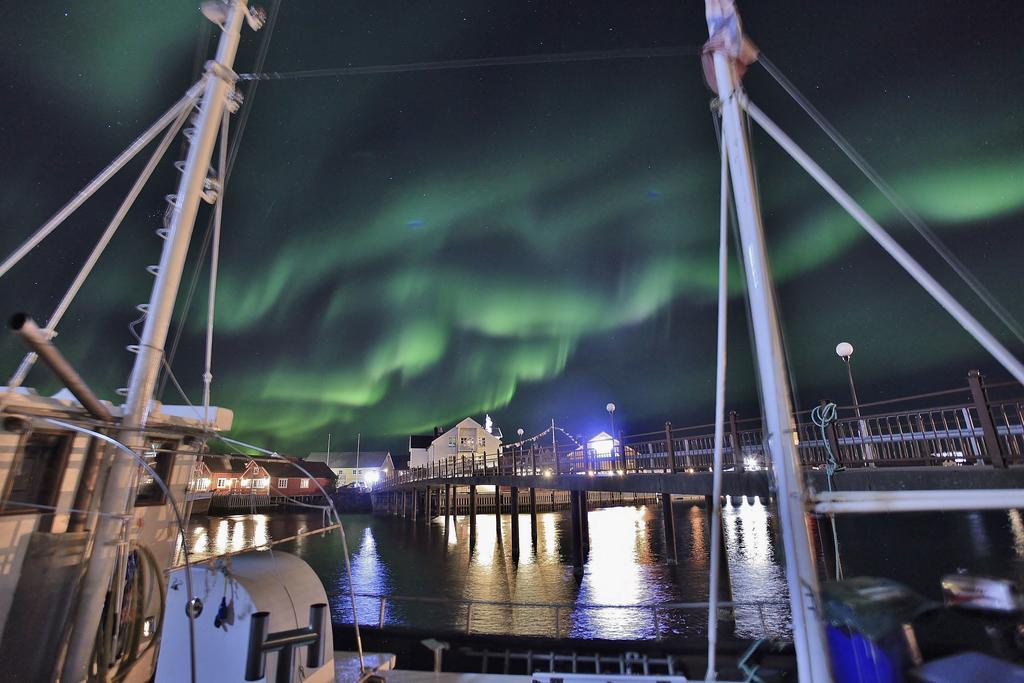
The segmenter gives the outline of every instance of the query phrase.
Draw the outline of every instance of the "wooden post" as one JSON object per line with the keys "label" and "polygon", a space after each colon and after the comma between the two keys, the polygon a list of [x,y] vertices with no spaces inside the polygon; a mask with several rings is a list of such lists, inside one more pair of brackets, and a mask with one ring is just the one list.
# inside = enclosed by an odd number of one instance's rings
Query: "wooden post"
{"label": "wooden post", "polygon": [[419,503],[419,493],[415,486],[412,490],[411,517],[412,521],[416,521],[418,517]]}
{"label": "wooden post", "polygon": [[495,486],[494,501],[494,513],[496,533],[496,539],[498,543],[502,543],[501,510],[501,487],[497,485]]}
{"label": "wooden post", "polygon": [[586,548],[589,548],[589,516],[588,491],[582,491],[580,495],[580,525],[582,534],[581,539],[581,545]]}
{"label": "wooden post", "polygon": [[983,442],[991,465],[998,468],[1008,467],[1003,452],[982,381],[980,371],[975,369],[968,372],[968,381],[974,405],[983,433]]}
{"label": "wooden post", "polygon": [[666,447],[667,465],[671,473],[675,473],[678,471],[676,463],[674,447],[672,436],[672,425],[670,421],[665,421],[665,435]]}
{"label": "wooden post", "polygon": [[670,493],[662,493],[661,496],[666,553],[669,564],[677,564],[678,559],[676,541],[672,499]]}
{"label": "wooden post", "polygon": [[733,462],[736,472],[740,472],[744,471],[744,467],[742,449],[737,422],[737,411],[730,411],[729,416],[729,426],[733,451]]}
{"label": "wooden post", "polygon": [[533,487],[529,487],[529,504],[531,520],[531,540],[533,545],[536,546],[538,535],[537,508],[537,504],[536,489]]}
{"label": "wooden post", "polygon": [[469,506],[470,528],[470,546],[475,545],[476,536],[477,512],[476,489],[476,485],[469,485]]}
{"label": "wooden post", "polygon": [[445,498],[444,503],[444,513],[445,527],[447,530],[451,514],[452,493],[450,484],[445,484],[444,489],[444,494]]}
{"label": "wooden post", "polygon": [[582,570],[585,556],[582,539],[581,517],[580,492],[576,491],[570,491],[570,510],[572,526],[572,541],[574,565],[574,573],[578,576],[582,576]]}
{"label": "wooden post", "polygon": [[518,504],[519,494],[519,488],[514,486],[510,488],[510,521],[511,531],[512,553],[515,558],[519,553],[519,508]]}
{"label": "wooden post", "polygon": [[408,495],[408,491],[402,490],[400,495],[402,500],[401,511],[401,515],[403,518],[407,517]]}

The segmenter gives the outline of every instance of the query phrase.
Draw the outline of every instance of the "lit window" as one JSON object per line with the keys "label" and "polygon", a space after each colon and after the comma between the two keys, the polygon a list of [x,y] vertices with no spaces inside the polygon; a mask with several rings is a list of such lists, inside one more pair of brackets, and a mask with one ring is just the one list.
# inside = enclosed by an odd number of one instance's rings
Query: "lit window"
{"label": "lit window", "polygon": [[304,478],[300,480],[300,488],[304,489],[309,488],[309,480],[305,478]]}
{"label": "lit window", "polygon": [[251,481],[250,479],[246,478],[242,478],[240,484],[242,488],[246,488],[250,487]]}
{"label": "lit window", "polygon": [[269,487],[269,478],[262,478],[258,479],[253,479],[253,488],[263,489]]}
{"label": "lit window", "polygon": [[277,487],[281,489],[286,488],[287,488],[288,484],[288,479],[286,478],[279,478],[277,482]]}
{"label": "lit window", "polygon": [[219,477],[217,480],[217,488],[225,488],[229,485],[228,483],[228,479],[223,477]]}

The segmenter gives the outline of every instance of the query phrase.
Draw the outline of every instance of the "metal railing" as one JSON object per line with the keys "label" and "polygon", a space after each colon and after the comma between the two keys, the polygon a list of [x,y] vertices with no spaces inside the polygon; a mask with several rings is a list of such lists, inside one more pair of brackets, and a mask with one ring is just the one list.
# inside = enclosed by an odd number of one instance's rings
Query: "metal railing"
{"label": "metal railing", "polygon": [[[375,625],[380,628],[391,625],[415,628],[421,625],[406,619],[388,621],[389,609],[402,604],[416,604],[424,614],[422,627],[435,629],[439,626],[433,614],[428,614],[428,607],[437,607],[448,617],[448,621],[462,634],[507,632],[508,622],[523,613],[548,615],[529,619],[541,629],[528,635],[550,636],[557,639],[571,635],[572,624],[571,615],[579,612],[622,611],[626,610],[645,615],[646,628],[634,628],[646,639],[661,640],[678,634],[669,632],[673,624],[686,623],[689,630],[696,629],[702,632],[706,627],[708,602],[671,602],[617,605],[611,604],[500,601],[422,596],[410,596],[354,593],[359,601],[374,601],[377,605],[374,621],[359,620],[365,625]],[[759,624],[759,635],[783,640],[791,636],[787,627],[789,604],[784,598],[775,600],[718,602],[720,621],[735,621],[738,612]],[[487,609],[500,612],[502,617],[493,619],[496,630],[490,631],[486,627],[475,630],[474,614]]]}
{"label": "metal railing", "polygon": [[[859,416],[852,406],[839,406],[838,417],[823,429],[812,422],[809,410],[795,414],[795,436],[802,465],[812,468],[824,467],[830,452],[839,465],[846,468],[900,466],[957,466],[985,464],[1001,467],[1024,462],[1024,398],[989,398],[991,392],[1004,394],[1021,390],[1016,382],[983,386],[980,375],[972,370],[966,387],[859,405]],[[427,466],[397,471],[379,483],[377,489],[423,480],[450,479],[494,475],[535,475],[549,477],[566,474],[601,476],[641,473],[691,473],[711,470],[714,424],[677,428],[666,422],[664,430],[623,436],[603,447],[593,448],[584,440],[508,449],[494,453],[463,453],[430,462]],[[726,422],[723,455],[726,468],[738,471],[767,469],[771,466],[764,449],[761,418],[740,419],[731,412]]]}

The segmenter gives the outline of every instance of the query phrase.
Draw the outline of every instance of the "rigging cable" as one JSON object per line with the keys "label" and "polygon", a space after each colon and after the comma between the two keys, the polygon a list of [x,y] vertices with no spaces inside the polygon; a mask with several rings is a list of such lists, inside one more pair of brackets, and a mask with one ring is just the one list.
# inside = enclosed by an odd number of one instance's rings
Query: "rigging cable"
{"label": "rigging cable", "polygon": [[701,48],[686,46],[661,47],[589,51],[459,59],[382,65],[352,66],[284,72],[271,72],[261,73],[258,68],[252,73],[238,74],[239,80],[257,81],[270,80],[289,80],[314,78],[453,70],[516,65],[586,62],[665,57],[690,56],[700,54]]}
{"label": "rigging cable", "polygon": [[758,59],[763,68],[823,131],[844,154],[885,197],[939,255],[945,262],[1020,342],[1024,344],[1024,328],[1014,317],[923,220],[895,191],[853,146],[764,54],[760,53]]}
{"label": "rigging cable", "polygon": [[[259,82],[254,82],[248,89],[241,109],[237,131],[231,142],[228,154],[227,169],[219,169],[225,186],[230,177],[255,96]],[[192,276],[182,311],[181,321],[176,328],[169,352],[165,354],[168,362],[166,366],[167,370],[173,362],[185,327],[185,323],[198,282],[201,270],[198,265]],[[269,48],[271,38],[274,32],[282,0],[275,0],[263,30],[263,36],[254,63],[254,68],[257,72],[263,68]],[[203,263],[212,238],[214,218],[211,216],[206,229],[197,262]],[[168,377],[166,370],[161,378],[155,395],[159,397],[163,395]]]}

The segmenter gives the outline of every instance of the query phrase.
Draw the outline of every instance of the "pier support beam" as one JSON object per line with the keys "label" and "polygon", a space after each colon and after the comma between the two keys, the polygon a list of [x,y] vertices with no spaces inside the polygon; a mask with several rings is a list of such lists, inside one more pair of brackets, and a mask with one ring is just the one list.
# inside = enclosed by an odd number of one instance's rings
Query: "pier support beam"
{"label": "pier support beam", "polygon": [[476,485],[469,485],[469,506],[470,528],[470,544],[471,548],[475,545],[476,537],[477,511]]}
{"label": "pier support beam", "polygon": [[662,511],[665,539],[665,548],[666,554],[669,564],[677,564],[678,560],[673,509],[673,502],[669,493],[661,494]]}
{"label": "pier support beam", "polygon": [[538,532],[537,509],[537,504],[536,489],[532,487],[529,490],[529,505],[531,521],[531,541],[534,547],[537,545]]}
{"label": "pier support beam", "polygon": [[402,501],[401,504],[401,515],[404,519],[407,517],[408,505],[408,492],[403,490],[400,493]]}
{"label": "pier support beam", "polygon": [[445,528],[447,531],[452,516],[451,512],[452,498],[451,484],[444,484],[444,508],[443,512],[444,516]]}
{"label": "pier support beam", "polygon": [[581,494],[577,491],[570,491],[570,511],[572,531],[571,537],[573,553],[574,571],[574,575],[578,578],[582,577],[585,554],[583,543],[583,534],[581,526],[581,505],[580,500]]}
{"label": "pier support beam", "polygon": [[581,491],[579,499],[580,511],[581,545],[584,548],[589,548],[589,500],[587,491]]}
{"label": "pier support beam", "polygon": [[519,554],[519,508],[518,504],[519,496],[519,487],[510,487],[510,526],[511,532],[512,554],[515,559]]}
{"label": "pier support beam", "polygon": [[494,501],[494,512],[496,535],[496,540],[499,544],[502,543],[501,510],[501,490],[500,486],[495,486]]}
{"label": "pier support beam", "polygon": [[415,488],[413,488],[411,494],[411,518],[413,522],[417,521],[419,508],[419,491]]}

